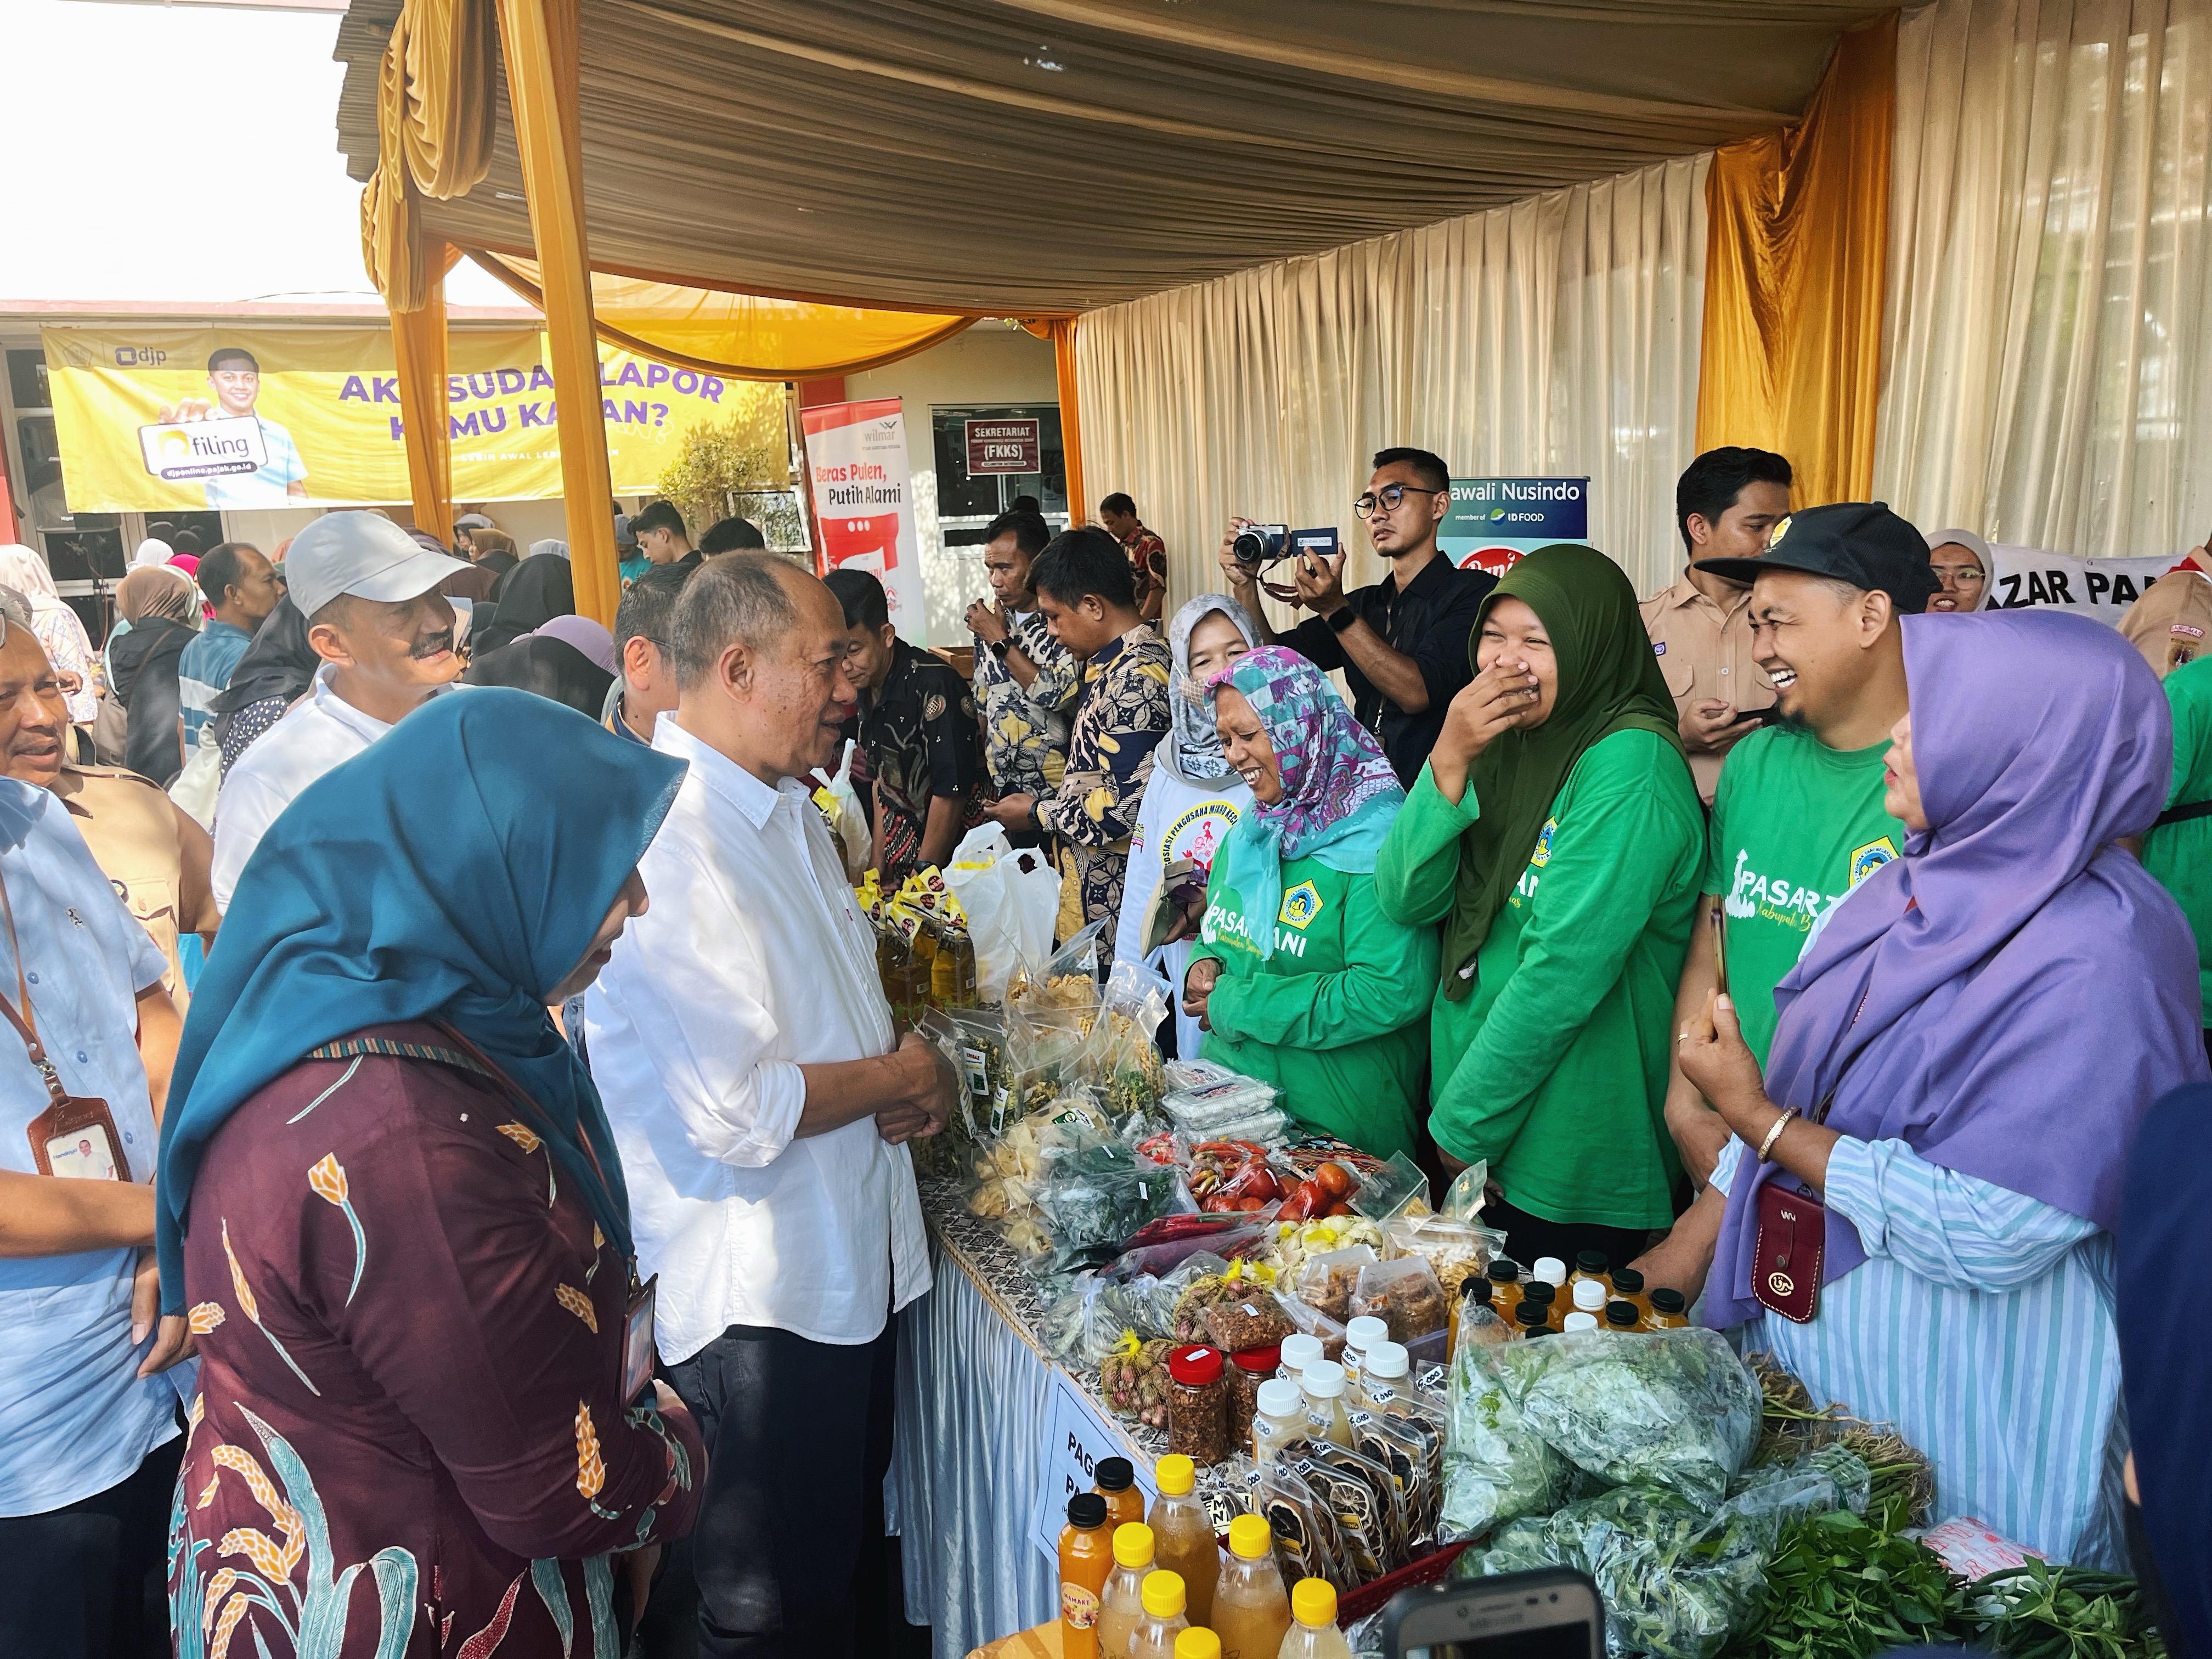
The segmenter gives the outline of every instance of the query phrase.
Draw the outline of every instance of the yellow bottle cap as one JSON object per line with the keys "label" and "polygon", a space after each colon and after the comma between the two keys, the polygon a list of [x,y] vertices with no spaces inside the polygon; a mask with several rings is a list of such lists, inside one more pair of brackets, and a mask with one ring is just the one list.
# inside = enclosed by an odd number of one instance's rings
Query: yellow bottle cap
{"label": "yellow bottle cap", "polygon": [[1307,1578],[1299,1581],[1293,1589],[1291,1600],[1294,1617],[1300,1624],[1316,1628],[1335,1625],[1338,1613],[1338,1597],[1334,1587],[1324,1579]]}
{"label": "yellow bottle cap", "polygon": [[1144,1612],[1154,1617],[1167,1618],[1184,1613],[1186,1607],[1186,1585],[1181,1575],[1169,1570],[1158,1570],[1147,1575],[1141,1586],[1140,1599]]}
{"label": "yellow bottle cap", "polygon": [[1179,1496],[1189,1494],[1194,1487],[1194,1461],[1187,1455],[1170,1454],[1159,1458],[1155,1468],[1155,1480],[1158,1492],[1164,1496]]}
{"label": "yellow bottle cap", "polygon": [[1243,1559],[1257,1560],[1266,1558],[1273,1549],[1273,1534],[1269,1522],[1263,1517],[1249,1514],[1237,1516],[1231,1522],[1228,1531],[1231,1553]]}
{"label": "yellow bottle cap", "polygon": [[1152,1528],[1142,1522],[1128,1522],[1117,1528],[1113,1537],[1113,1553],[1117,1565],[1128,1568],[1147,1567],[1154,1559],[1156,1542]]}
{"label": "yellow bottle cap", "polygon": [[1221,1659],[1222,1650],[1218,1637],[1212,1631],[1202,1628],[1191,1628],[1177,1633],[1174,1649],[1174,1659]]}

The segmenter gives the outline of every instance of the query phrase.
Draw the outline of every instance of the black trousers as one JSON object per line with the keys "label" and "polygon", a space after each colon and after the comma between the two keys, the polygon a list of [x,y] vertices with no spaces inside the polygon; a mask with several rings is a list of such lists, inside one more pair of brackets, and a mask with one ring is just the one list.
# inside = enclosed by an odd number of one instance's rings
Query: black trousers
{"label": "black trousers", "polygon": [[697,1595],[697,1653],[706,1659],[835,1659],[856,1654],[861,1628],[879,1629],[888,1573],[882,1492],[891,1455],[896,1344],[894,1322],[873,1343],[850,1346],[821,1344],[774,1328],[733,1326],[691,1358],[664,1372],[697,1421],[708,1453],[705,1492],[686,1554]]}
{"label": "black trousers", "polygon": [[1594,1224],[1561,1223],[1543,1219],[1493,1198],[1484,1208],[1480,1218],[1484,1225],[1505,1231],[1507,1255],[1525,1271],[1545,1255],[1558,1257],[1571,1273],[1578,1253],[1592,1249],[1606,1255],[1609,1267],[1626,1266],[1644,1253],[1651,1231],[1645,1229],[1625,1229]]}
{"label": "black trousers", "polygon": [[180,1434],[150,1453],[136,1472],[111,1488],[51,1512],[0,1519],[0,1655],[38,1656],[38,1659],[167,1659],[171,1649],[166,1610],[166,1532],[185,1438]]}

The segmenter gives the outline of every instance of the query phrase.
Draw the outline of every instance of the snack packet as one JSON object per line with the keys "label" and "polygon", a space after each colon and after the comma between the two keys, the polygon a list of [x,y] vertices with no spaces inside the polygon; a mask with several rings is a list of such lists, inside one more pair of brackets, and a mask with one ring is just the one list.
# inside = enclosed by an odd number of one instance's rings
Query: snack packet
{"label": "snack packet", "polygon": [[1443,1331],[1448,1322],[1448,1305],[1436,1275],[1425,1260],[1416,1257],[1368,1264],[1361,1269],[1351,1304],[1352,1316],[1380,1317],[1389,1328],[1390,1340],[1411,1346],[1425,1337]]}

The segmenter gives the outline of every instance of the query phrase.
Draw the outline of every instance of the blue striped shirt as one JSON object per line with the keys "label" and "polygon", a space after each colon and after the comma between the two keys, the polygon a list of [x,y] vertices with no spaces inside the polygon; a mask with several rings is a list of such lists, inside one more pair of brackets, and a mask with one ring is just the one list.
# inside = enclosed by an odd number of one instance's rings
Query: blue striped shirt
{"label": "blue striped shirt", "polygon": [[[1739,1346],[1767,1350],[1820,1401],[1838,1401],[1859,1418],[1889,1421],[1934,1463],[1937,1490],[1929,1523],[1966,1515],[2055,1561],[2121,1569],[2118,1473],[2127,1447],[2115,1326],[2112,1240],[2092,1222],[2042,1202],[1923,1160],[1900,1139],[1869,1142],[1844,1137],[1832,1150],[1823,1199],[1858,1229],[1867,1263],[1822,1290],[1815,1318],[1805,1326],[1772,1316],[1739,1328]],[[1712,1182],[1725,1193],[1747,1150],[1737,1139],[1722,1153]]]}

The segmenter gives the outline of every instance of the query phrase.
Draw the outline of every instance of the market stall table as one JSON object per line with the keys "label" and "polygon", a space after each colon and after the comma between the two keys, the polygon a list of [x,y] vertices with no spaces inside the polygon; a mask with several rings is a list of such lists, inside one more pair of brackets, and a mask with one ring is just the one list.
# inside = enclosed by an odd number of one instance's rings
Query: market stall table
{"label": "market stall table", "polygon": [[[933,1247],[933,1290],[902,1315],[896,1451],[890,1479],[890,1509],[900,1538],[908,1622],[931,1626],[936,1659],[959,1659],[981,1645],[1052,1620],[1057,1611],[1055,1567],[1039,1539],[1057,1537],[1067,1493],[1088,1489],[1097,1459],[1117,1455],[1130,1459],[1150,1501],[1153,1463],[1168,1450],[1166,1433],[1115,1419],[1099,1391],[1095,1370],[1083,1375],[1051,1361],[1038,1332],[1044,1310],[1015,1252],[1000,1239],[996,1224],[969,1215],[959,1184],[926,1176],[919,1184]],[[1241,1504],[1222,1471],[1200,1471],[1197,1487],[1221,1528]]]}

